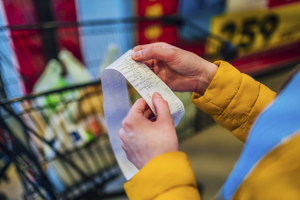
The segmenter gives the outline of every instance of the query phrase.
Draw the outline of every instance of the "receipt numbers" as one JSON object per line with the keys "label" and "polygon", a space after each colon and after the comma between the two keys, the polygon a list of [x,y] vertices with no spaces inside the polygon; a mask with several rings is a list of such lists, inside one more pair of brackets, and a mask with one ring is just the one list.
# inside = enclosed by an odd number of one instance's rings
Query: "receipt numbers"
{"label": "receipt numbers", "polygon": [[154,92],[159,92],[166,101],[168,101],[172,116],[176,125],[177,120],[178,116],[181,119],[180,115],[184,113],[184,108],[182,102],[178,98],[162,80],[158,77],[143,63],[132,60],[131,55],[134,51],[130,50],[108,68],[109,69],[113,69],[117,70],[124,75],[124,76],[146,101],[151,109],[156,116],[156,112],[152,102],[152,96]]}

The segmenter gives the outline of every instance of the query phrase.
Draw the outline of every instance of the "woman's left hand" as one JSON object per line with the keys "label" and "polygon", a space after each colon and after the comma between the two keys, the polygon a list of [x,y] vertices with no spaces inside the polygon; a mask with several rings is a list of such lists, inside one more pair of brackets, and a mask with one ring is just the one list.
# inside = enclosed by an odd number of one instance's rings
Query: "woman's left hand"
{"label": "woman's left hand", "polygon": [[178,141],[173,120],[171,115],[167,101],[165,101],[159,93],[154,93],[152,98],[157,114],[156,120],[151,122],[150,118],[154,115],[143,98],[136,101],[123,121],[123,128],[121,128],[119,132],[119,136],[122,141],[122,147],[126,154],[129,161],[131,161],[139,170],[143,167],[153,158],[168,152],[178,151],[179,149]]}

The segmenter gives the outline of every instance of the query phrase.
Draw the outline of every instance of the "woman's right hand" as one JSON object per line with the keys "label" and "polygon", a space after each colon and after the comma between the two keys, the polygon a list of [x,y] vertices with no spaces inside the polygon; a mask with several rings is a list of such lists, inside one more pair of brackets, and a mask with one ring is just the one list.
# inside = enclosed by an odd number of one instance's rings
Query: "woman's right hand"
{"label": "woman's right hand", "polygon": [[133,50],[136,52],[132,54],[132,59],[138,61],[143,61],[149,68],[153,70],[155,74],[171,88],[171,90],[181,92],[186,92],[190,91],[199,93],[199,94],[203,95],[206,89],[209,85],[213,78],[218,68],[216,65],[203,59],[195,54],[181,49],[165,43],[154,43],[152,44],[136,46]]}

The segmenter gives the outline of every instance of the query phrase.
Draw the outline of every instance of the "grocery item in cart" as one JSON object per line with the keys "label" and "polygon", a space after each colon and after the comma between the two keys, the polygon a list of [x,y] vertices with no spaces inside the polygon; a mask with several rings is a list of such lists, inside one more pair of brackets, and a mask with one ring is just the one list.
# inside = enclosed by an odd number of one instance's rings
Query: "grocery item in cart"
{"label": "grocery item in cart", "polygon": [[[66,82],[62,76],[62,67],[60,63],[55,59],[51,59],[47,64],[44,71],[35,84],[33,88],[33,93],[38,93],[48,91],[52,91],[50,90],[62,88],[67,86]],[[56,105],[55,97],[47,96],[49,97],[41,98],[37,99],[37,103],[40,105],[45,105],[48,99],[48,103],[51,103],[53,106]]]}
{"label": "grocery item in cart", "polygon": [[90,73],[86,69],[80,61],[69,51],[65,49],[63,50],[61,50],[58,55],[59,60],[65,65],[67,72],[71,80],[69,81],[73,84],[77,84],[86,83],[92,81],[92,77]]}
{"label": "grocery item in cart", "polygon": [[[66,87],[70,85],[77,84],[86,83],[92,81],[92,77],[88,71],[77,58],[74,57],[72,53],[65,49],[59,52],[58,56],[60,60],[66,68],[68,74],[66,78],[62,76],[62,65],[57,60],[53,59],[49,61],[43,73],[38,80],[34,87],[34,92],[43,92],[55,89],[58,89]],[[41,97],[37,99],[38,106],[42,106],[46,105],[49,110],[48,115],[53,113],[49,111],[60,112],[64,113],[65,119],[72,122],[78,118],[73,116],[78,116],[78,102],[72,99],[78,99],[79,91],[72,90],[60,93],[56,93],[48,95],[45,97]],[[72,101],[66,106],[60,103],[62,100],[67,101]],[[100,98],[100,104],[102,101],[100,96]],[[83,91],[80,96],[82,95]]]}
{"label": "grocery item in cart", "polygon": [[87,116],[94,114],[99,114],[103,116],[104,116],[103,107],[102,102],[103,104],[103,97],[102,88],[101,84],[97,84],[95,85],[89,86],[80,90],[78,95],[79,97],[79,102],[78,107],[75,118],[76,120],[77,121],[86,117]]}
{"label": "grocery item in cart", "polygon": [[[75,124],[70,124],[65,122],[63,115],[53,115],[49,126],[45,132],[45,139],[48,141],[52,141],[52,148],[45,144],[43,144],[43,149],[47,163],[48,175],[52,174],[50,180],[57,188],[61,183],[66,187],[81,181],[83,178],[77,170],[70,165],[63,159],[57,156],[55,152],[56,151],[72,159],[73,163],[88,176],[91,176],[108,165],[107,159],[103,156],[89,153],[91,148],[97,151],[103,147],[105,141],[101,140],[99,137],[95,137],[96,133],[92,133],[90,137],[91,131],[86,128],[90,122],[92,118],[103,120],[96,122],[100,124],[99,127],[106,127],[101,123],[105,120],[100,116],[90,116],[87,118],[82,120]],[[89,146],[88,143],[92,143]],[[106,153],[105,151],[100,153]],[[90,167],[86,167],[87,164]]]}
{"label": "grocery item in cart", "polygon": [[42,74],[37,81],[33,88],[33,91],[36,92],[43,92],[48,91],[54,89],[60,88],[62,86],[58,83],[61,81],[62,77],[62,67],[60,63],[55,59],[51,59],[47,64]]}

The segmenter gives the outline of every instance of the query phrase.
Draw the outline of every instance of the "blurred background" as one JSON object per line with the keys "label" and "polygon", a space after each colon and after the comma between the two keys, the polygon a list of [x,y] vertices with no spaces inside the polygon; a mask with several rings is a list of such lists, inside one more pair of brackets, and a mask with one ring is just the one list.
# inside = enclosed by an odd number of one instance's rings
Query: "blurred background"
{"label": "blurred background", "polygon": [[[104,69],[125,52],[137,45],[158,42],[166,42],[192,52],[210,61],[221,59],[231,63],[242,72],[248,74],[276,91],[289,73],[300,61],[300,1],[296,0],[69,0],[0,0],[0,200],[5,199],[127,199],[122,186],[125,180],[116,162],[109,142],[102,105],[103,97],[99,75]],[[186,112],[177,129],[181,150],[188,154],[198,182],[199,190],[203,199],[213,199],[233,168],[243,147],[242,143],[231,135],[227,130],[214,123],[211,117],[196,108],[190,101],[191,93],[175,93],[184,104]],[[132,103],[140,96],[128,82],[129,95]]]}

